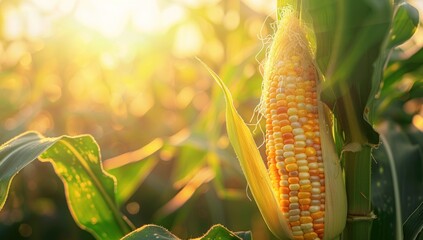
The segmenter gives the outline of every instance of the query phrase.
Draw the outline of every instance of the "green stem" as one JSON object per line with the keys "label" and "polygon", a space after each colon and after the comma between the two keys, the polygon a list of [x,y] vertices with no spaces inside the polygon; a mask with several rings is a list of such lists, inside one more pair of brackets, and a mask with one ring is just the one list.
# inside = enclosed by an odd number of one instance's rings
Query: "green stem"
{"label": "green stem", "polygon": [[344,232],[344,239],[370,239],[372,221],[374,218],[371,208],[371,146],[364,145],[360,151],[354,152],[344,152],[345,162],[345,175],[348,206],[348,215],[346,228]]}

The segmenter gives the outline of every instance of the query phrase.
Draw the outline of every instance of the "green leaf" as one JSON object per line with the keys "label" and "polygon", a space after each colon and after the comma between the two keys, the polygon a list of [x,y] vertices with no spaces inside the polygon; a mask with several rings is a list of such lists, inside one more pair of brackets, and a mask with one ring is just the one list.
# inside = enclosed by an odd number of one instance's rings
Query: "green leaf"
{"label": "green leaf", "polygon": [[53,144],[56,140],[52,139],[49,141],[42,141],[42,137],[38,133],[34,132],[28,132],[14,138],[3,144],[0,148],[0,210],[2,209],[5,203],[7,197],[11,182],[14,176],[27,165]]}
{"label": "green leaf", "polygon": [[129,163],[119,167],[108,169],[106,170],[116,178],[117,187],[116,190],[116,197],[117,205],[121,206],[130,198],[143,182],[145,179],[158,163],[159,159],[155,157],[148,157],[148,158]]}
{"label": "green leaf", "polygon": [[384,91],[391,88],[394,84],[401,80],[404,75],[408,73],[411,73],[421,68],[423,64],[423,48],[422,48],[410,57],[406,59],[399,61],[392,62],[387,68],[385,72],[384,81],[384,83],[381,94],[384,94]]}
{"label": "green leaf", "polygon": [[[150,239],[173,240],[178,240],[180,239],[163,227],[157,225],[149,224],[139,228],[130,233],[120,240],[141,240]],[[210,228],[208,232],[203,236],[199,238],[195,238],[195,240],[213,240],[217,239],[226,240],[237,240],[241,239],[246,240],[251,240],[251,232],[235,232],[237,233],[232,232],[223,226],[218,224]]]}
{"label": "green leaf", "polygon": [[404,224],[404,239],[417,239],[418,235],[422,233],[423,231],[423,201],[414,212],[409,216]]}
{"label": "green leaf", "polygon": [[246,231],[242,232],[235,232],[236,235],[240,238],[244,240],[252,240],[253,238],[252,239],[252,235],[251,231]]}
{"label": "green leaf", "polygon": [[226,120],[228,136],[237,156],[253,196],[262,216],[268,227],[274,235],[282,239],[290,237],[290,231],[287,224],[280,211],[271,187],[270,179],[267,173],[266,168],[249,129],[237,111],[234,106],[232,97],[230,91],[216,73],[208,67],[205,63],[198,59],[209,72],[213,78],[223,91],[226,103]]}
{"label": "green leaf", "polygon": [[309,12],[312,17],[317,40],[317,54],[316,58],[325,79],[323,83],[322,99],[332,110],[346,133],[347,143],[352,142],[375,145],[379,142],[377,134],[364,116],[368,114],[367,101],[374,96],[370,93],[374,89],[379,88],[379,84],[371,84],[375,70],[373,65],[381,52],[381,46],[388,34],[392,15],[392,8],[390,0],[371,0],[343,1],[325,0],[321,1],[309,1]]}
{"label": "green leaf", "polygon": [[116,199],[118,206],[122,206],[132,195],[158,163],[159,159],[152,155],[163,147],[163,140],[160,138],[156,138],[141,148],[134,151],[124,153],[115,157],[103,161],[103,165],[107,172],[113,175],[117,179]]}
{"label": "green leaf", "polygon": [[175,167],[173,170],[172,177],[175,187],[179,188],[183,186],[205,165],[206,161],[205,157],[208,153],[203,149],[196,148],[195,146],[189,145],[184,145],[181,149],[179,157]]}
{"label": "green leaf", "polygon": [[[419,21],[418,12],[414,7],[405,2],[403,2],[397,6],[389,35],[382,47],[381,53],[374,66],[374,71],[372,81],[372,88],[370,93],[370,97],[367,102],[367,108],[368,110],[365,115],[366,119],[371,123],[374,123],[380,115],[380,112],[378,108],[381,102],[385,101],[384,105],[386,106],[394,98],[400,96],[392,85],[400,80],[402,76],[401,70],[397,68],[402,64],[395,64],[391,70],[392,64],[385,72],[385,68],[391,57],[394,48],[408,39],[413,35],[416,30]],[[380,92],[378,99],[374,98],[378,93]],[[382,90],[380,87],[382,81]],[[392,77],[388,77],[391,73]],[[385,99],[387,95],[389,99]]]}
{"label": "green leaf", "polygon": [[248,232],[244,235],[241,235],[247,238],[240,238],[237,234],[230,231],[226,228],[224,226],[217,224],[219,225],[214,225],[205,235],[198,239],[199,240],[213,240],[215,239],[230,240],[251,239],[250,234]]}
{"label": "green leaf", "polygon": [[399,45],[403,43],[410,38],[416,32],[419,21],[419,14],[418,10],[406,2],[403,2],[397,6],[392,25],[389,37],[389,42],[387,48],[389,49]]}
{"label": "green leaf", "polygon": [[[423,198],[423,175],[422,177],[423,161],[423,133],[411,126],[406,128],[392,122],[384,122],[378,129],[382,136],[383,142],[379,148],[374,150],[373,154],[375,161],[372,161],[372,203],[377,219],[373,220],[372,233],[373,238],[392,239],[398,239],[402,234],[401,226],[405,222],[406,218],[412,214],[421,202]],[[386,231],[387,228],[392,229],[392,231]]]}
{"label": "green leaf", "polygon": [[75,137],[62,136],[57,138],[46,138],[35,132],[27,132],[9,141],[0,147],[1,164],[0,166],[1,180],[0,182],[2,207],[7,196],[7,190],[14,175],[25,166],[38,157],[42,161],[51,162],[56,172],[63,182],[65,187],[65,191],[69,208],[74,219],[79,226],[92,234],[99,239],[118,239],[130,230],[129,224],[125,222],[117,207],[115,197],[115,179],[110,175],[105,172],[102,168],[98,146],[92,137],[87,135]]}
{"label": "green leaf", "polygon": [[150,224],[152,225],[145,225],[142,227],[135,230],[122,238],[120,239],[123,240],[142,240],[151,239],[170,240],[178,240],[180,239],[171,233],[166,229],[160,226],[154,225]]}

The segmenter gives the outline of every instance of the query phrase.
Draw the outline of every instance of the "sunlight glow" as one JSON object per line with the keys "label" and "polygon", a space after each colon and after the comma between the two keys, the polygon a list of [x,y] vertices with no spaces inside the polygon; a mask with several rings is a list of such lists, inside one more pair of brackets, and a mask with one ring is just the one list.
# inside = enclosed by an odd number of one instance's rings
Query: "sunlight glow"
{"label": "sunlight glow", "polygon": [[172,4],[168,4],[161,8],[156,0],[141,1],[135,0],[120,1],[116,0],[110,0],[104,1],[100,4],[96,1],[92,0],[80,1],[76,9],[75,18],[83,24],[98,31],[107,37],[114,37],[119,36],[126,27],[130,26],[142,32],[157,32],[167,28],[184,17],[185,13],[182,7]]}
{"label": "sunlight glow", "polygon": [[[115,0],[105,0],[100,3],[94,0],[74,1],[76,0],[63,1],[53,0],[31,0],[32,3],[36,8],[53,16],[71,14],[76,21],[86,26],[99,32],[106,37],[113,38],[122,35],[124,30],[128,29],[129,27],[142,32],[158,32],[166,29],[182,19],[185,15],[185,9],[180,5],[170,3],[159,5],[158,0],[127,0],[123,1]],[[18,31],[20,28],[10,26],[12,30]]]}

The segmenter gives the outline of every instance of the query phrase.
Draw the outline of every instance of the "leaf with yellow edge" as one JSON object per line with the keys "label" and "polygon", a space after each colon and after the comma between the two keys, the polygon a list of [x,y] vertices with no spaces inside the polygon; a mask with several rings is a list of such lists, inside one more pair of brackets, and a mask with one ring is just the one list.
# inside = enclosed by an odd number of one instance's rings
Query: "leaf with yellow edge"
{"label": "leaf with yellow edge", "polygon": [[271,185],[270,179],[268,175],[267,170],[259,152],[249,129],[233,105],[233,100],[229,90],[215,72],[208,67],[205,63],[198,59],[209,72],[213,78],[220,87],[223,90],[226,102],[226,120],[228,136],[237,156],[253,196],[263,218],[271,232],[280,239],[292,238],[291,234],[285,219],[283,217],[275,198]]}
{"label": "leaf with yellow edge", "polygon": [[63,182],[69,209],[77,225],[91,233],[98,239],[119,239],[131,230],[132,225],[127,221],[121,213],[116,203],[116,182],[115,178],[104,171],[101,163],[99,147],[93,138],[89,135],[75,136],[77,137],[62,136],[55,138],[47,138],[36,132],[26,132],[12,139],[0,146],[0,211],[6,200],[11,182],[14,176],[27,165],[37,158],[42,161],[52,163],[55,171]]}

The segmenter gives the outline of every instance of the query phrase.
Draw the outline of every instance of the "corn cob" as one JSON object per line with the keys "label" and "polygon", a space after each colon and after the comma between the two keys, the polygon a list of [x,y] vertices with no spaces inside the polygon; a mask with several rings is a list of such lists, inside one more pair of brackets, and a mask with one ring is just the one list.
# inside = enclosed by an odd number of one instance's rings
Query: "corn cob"
{"label": "corn cob", "polygon": [[[342,231],[345,221],[346,211],[345,200],[345,192],[342,181],[342,174],[333,147],[333,143],[324,116],[324,108],[319,99],[317,82],[318,76],[306,36],[299,21],[292,11],[286,11],[273,41],[265,68],[261,110],[266,119],[266,152],[268,169],[273,189],[283,215],[287,221],[294,239],[329,239],[334,237]],[[338,211],[339,219],[327,215]],[[336,203],[333,198],[339,196],[341,203]],[[340,223],[326,222],[331,217],[333,221],[340,221]],[[334,191],[328,194],[328,187]],[[338,207],[342,209],[326,209]],[[328,163],[323,162],[328,157]],[[333,182],[336,177],[338,183]],[[329,228],[331,232],[326,234]]]}

